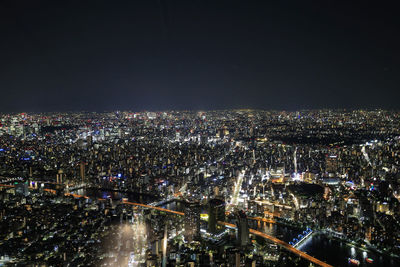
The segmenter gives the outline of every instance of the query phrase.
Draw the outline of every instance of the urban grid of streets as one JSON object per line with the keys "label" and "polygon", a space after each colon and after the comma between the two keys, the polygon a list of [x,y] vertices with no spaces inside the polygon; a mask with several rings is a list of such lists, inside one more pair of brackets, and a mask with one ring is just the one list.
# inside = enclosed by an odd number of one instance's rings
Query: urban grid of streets
{"label": "urban grid of streets", "polygon": [[[201,112],[143,112],[20,114],[3,114],[0,118],[0,196],[2,200],[0,208],[0,262],[5,265],[30,264],[85,266],[159,266],[163,265],[202,266],[236,266],[247,264],[258,266],[328,265],[367,264],[397,264],[400,250],[399,195],[400,113],[378,110],[322,110],[291,112],[247,110]],[[320,258],[300,251],[313,236],[322,236],[352,246],[351,257]],[[354,247],[364,251],[360,258],[353,251]],[[381,255],[376,260],[366,255]],[[294,235],[282,234],[280,228]],[[271,227],[278,230],[270,233]]]}

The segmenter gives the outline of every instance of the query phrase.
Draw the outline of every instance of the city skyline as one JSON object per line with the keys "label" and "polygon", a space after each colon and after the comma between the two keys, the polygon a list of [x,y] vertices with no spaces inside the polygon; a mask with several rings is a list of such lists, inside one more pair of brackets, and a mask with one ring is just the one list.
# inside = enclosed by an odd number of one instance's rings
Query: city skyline
{"label": "city skyline", "polygon": [[337,266],[384,267],[400,266],[400,23],[397,6],[390,2],[293,0],[282,1],[224,0],[38,1],[0,1],[0,238],[0,266],[188,267],[330,267]]}
{"label": "city skyline", "polygon": [[399,266],[400,202],[400,119],[400,112],[380,110],[319,110],[295,112],[251,110],[223,110],[219,111],[120,112],[30,113],[0,114],[0,263],[6,266],[36,264],[47,266],[69,265],[78,266],[211,266],[310,266]]}

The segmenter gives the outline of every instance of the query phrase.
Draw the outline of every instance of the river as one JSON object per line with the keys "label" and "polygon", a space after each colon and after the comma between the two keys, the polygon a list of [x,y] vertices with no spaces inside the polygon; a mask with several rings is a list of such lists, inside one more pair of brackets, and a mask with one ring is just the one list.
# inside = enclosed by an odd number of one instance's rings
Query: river
{"label": "river", "polygon": [[[383,254],[354,247],[345,243],[341,241],[335,240],[330,238],[324,234],[315,234],[313,237],[306,241],[297,248],[313,256],[334,266],[355,266],[348,263],[348,258],[352,258],[356,259],[360,261],[360,266],[394,266],[400,266],[400,259]],[[371,258],[375,261],[372,263],[367,263],[365,258]]]}
{"label": "river", "polygon": [[[348,263],[348,258],[353,258],[360,261],[360,266],[380,266],[391,267],[400,266],[400,259],[387,255],[350,246],[344,242],[333,239],[322,233],[314,233],[312,236],[298,247],[299,250],[303,251],[316,258],[334,266],[355,266]],[[278,238],[286,242],[290,242],[293,238],[302,233],[304,229],[300,229],[280,224],[263,223],[259,224],[255,221],[250,221],[249,226],[270,235]],[[73,192],[82,195],[87,195],[92,197],[120,199],[127,196],[129,201],[143,203],[149,203],[158,200],[148,195],[132,194],[122,194],[117,192],[103,191],[99,191],[96,189],[80,189]],[[161,207],[173,210],[182,210],[182,204],[175,201],[164,205]],[[371,258],[375,261],[372,263],[367,263],[365,258]],[[206,212],[205,208],[202,212]]]}
{"label": "river", "polygon": [[[350,246],[344,242],[338,240],[332,239],[326,235],[321,233],[315,233],[296,248],[316,258],[334,266],[355,266],[347,262],[349,257],[360,261],[360,266],[366,266],[370,267],[377,266],[385,266],[389,267],[400,266],[400,259],[383,254]],[[251,223],[252,227],[267,234],[278,238],[286,242],[290,242],[293,238],[302,233],[302,229],[291,227],[285,225],[266,223],[258,228],[256,223]],[[371,258],[375,261],[372,263],[367,263],[365,258]]]}

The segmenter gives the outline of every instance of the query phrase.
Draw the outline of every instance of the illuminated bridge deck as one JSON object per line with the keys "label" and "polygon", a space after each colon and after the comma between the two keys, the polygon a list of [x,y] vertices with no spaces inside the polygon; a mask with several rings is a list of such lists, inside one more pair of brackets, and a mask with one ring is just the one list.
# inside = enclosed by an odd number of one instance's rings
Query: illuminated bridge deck
{"label": "illuminated bridge deck", "polygon": [[[274,237],[253,229],[249,229],[249,232],[252,234],[263,237],[293,253],[309,261],[320,266],[327,267],[332,267],[332,266],[309,255],[308,254],[297,249],[285,242],[281,240]],[[179,215],[184,215],[184,213],[159,207],[152,206],[144,204],[125,201],[122,203],[130,205],[153,209],[174,214]],[[219,222],[218,223],[227,227],[231,228],[236,229],[236,225],[226,222]],[[66,193],[65,196],[72,196],[78,198],[82,197],[85,198],[89,198],[88,196],[73,194]],[[256,218],[249,218],[252,219],[259,220],[263,221],[264,218],[254,217]],[[0,186],[7,187],[15,187],[12,186],[0,184]],[[273,223],[273,220],[266,219],[264,220]],[[103,198],[98,200],[104,200]]]}
{"label": "illuminated bridge deck", "polygon": [[[251,233],[255,235],[260,236],[271,241],[276,244],[301,257],[311,262],[320,266],[327,267],[332,267],[332,266],[309,255],[308,254],[297,249],[285,242],[281,240],[274,237],[253,229],[249,229],[250,233]],[[184,213],[166,209],[147,205],[138,203],[128,202],[123,202],[126,204],[145,207],[158,210],[176,214],[180,215],[184,215]],[[231,228],[236,229],[236,225],[230,223],[224,222],[219,222],[221,221],[217,222],[222,225],[227,226]],[[264,218],[250,218],[253,219],[258,220]],[[269,222],[274,222],[273,220],[269,220],[265,220]]]}
{"label": "illuminated bridge deck", "polygon": [[125,201],[122,203],[130,205],[139,206],[147,208],[155,209],[161,211],[162,211],[179,215],[184,215],[184,213],[182,212],[180,212],[163,208],[154,206],[152,206],[144,204],[129,202]]}
{"label": "illuminated bridge deck", "polygon": [[[287,243],[281,240],[274,237],[261,232],[253,229],[249,229],[250,233],[251,233],[255,235],[260,236],[271,241],[293,253],[311,262],[320,266],[329,267],[333,267],[332,266],[311,256],[306,253],[299,250],[293,247]],[[236,230],[236,226],[233,224],[225,222],[217,222],[220,224],[227,226],[231,228],[235,228]]]}

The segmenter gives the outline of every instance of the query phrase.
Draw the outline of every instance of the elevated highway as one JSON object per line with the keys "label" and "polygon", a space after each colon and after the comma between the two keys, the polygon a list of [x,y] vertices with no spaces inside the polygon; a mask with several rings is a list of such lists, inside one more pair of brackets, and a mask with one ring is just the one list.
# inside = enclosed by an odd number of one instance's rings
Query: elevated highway
{"label": "elevated highway", "polygon": [[[249,229],[249,232],[255,235],[260,236],[271,241],[276,244],[283,248],[311,262],[320,266],[327,267],[332,267],[332,266],[309,255],[308,254],[297,249],[285,242],[272,236],[266,234],[259,231],[253,229]],[[220,224],[227,226],[231,228],[235,228],[236,230],[236,226],[233,224],[225,222],[217,222]]]}
{"label": "elevated highway", "polygon": [[[332,266],[309,255],[308,254],[297,249],[285,242],[281,240],[274,237],[253,229],[249,229],[250,233],[267,239],[285,249],[311,262],[320,266],[327,267],[332,267]],[[144,204],[125,201],[123,201],[123,204],[153,209],[165,212],[183,216],[185,213],[158,207],[152,206]],[[217,221],[219,225],[220,224],[230,228],[236,229],[236,225],[226,222]],[[73,194],[66,193],[65,196],[72,196],[78,198],[82,197],[85,198],[89,198],[88,196]],[[9,185],[0,184],[0,186],[7,187],[13,187],[15,186]],[[251,219],[260,220],[264,221],[264,218],[260,218],[254,217],[256,218],[248,218]],[[269,222],[274,220],[265,219]],[[104,200],[103,198],[98,200]]]}
{"label": "elevated highway", "polygon": [[[274,237],[253,229],[249,229],[249,233],[265,238],[289,251],[309,261],[320,266],[327,267],[332,267],[332,266],[309,255],[308,254],[297,249],[285,242],[281,240]],[[154,209],[175,214],[180,215],[184,215],[184,213],[166,209],[158,207],[151,206],[143,204],[130,202],[124,202],[124,204],[126,204],[148,208]],[[218,225],[219,224],[230,227],[231,228],[236,229],[236,225],[226,222],[224,222],[218,221]],[[256,218],[248,218],[251,219],[260,220],[264,221],[264,218],[260,218],[254,217]],[[266,221],[274,223],[276,221],[265,219]]]}

